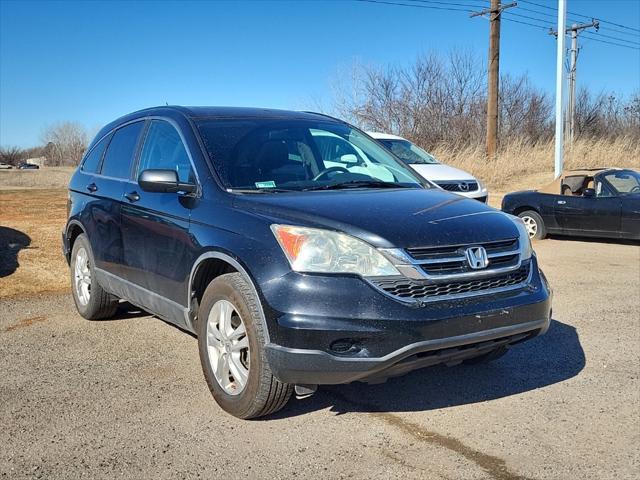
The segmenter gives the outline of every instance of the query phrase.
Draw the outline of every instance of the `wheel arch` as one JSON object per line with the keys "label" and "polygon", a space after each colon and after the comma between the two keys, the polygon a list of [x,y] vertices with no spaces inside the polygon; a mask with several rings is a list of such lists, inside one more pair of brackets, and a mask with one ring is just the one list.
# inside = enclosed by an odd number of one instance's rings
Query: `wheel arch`
{"label": "wheel arch", "polygon": [[86,234],[86,230],[84,226],[77,220],[72,220],[67,223],[65,234],[65,238],[67,246],[65,253],[65,256],[68,264],[70,261],[71,252],[75,241],[80,234]]}
{"label": "wheel arch", "polygon": [[195,261],[190,273],[188,289],[187,306],[187,312],[189,313],[193,331],[197,331],[196,327],[197,317],[197,310],[203,294],[208,284],[220,275],[236,272],[241,274],[258,300],[260,320],[262,324],[266,342],[269,343],[269,331],[265,316],[261,298],[255,283],[247,268],[236,258],[227,253],[221,251],[213,250],[201,254]]}
{"label": "wheel arch", "polygon": [[514,215],[517,216],[522,213],[526,211],[533,211],[542,217],[542,216],[538,208],[531,206],[528,205],[524,206],[520,206],[514,209]]}

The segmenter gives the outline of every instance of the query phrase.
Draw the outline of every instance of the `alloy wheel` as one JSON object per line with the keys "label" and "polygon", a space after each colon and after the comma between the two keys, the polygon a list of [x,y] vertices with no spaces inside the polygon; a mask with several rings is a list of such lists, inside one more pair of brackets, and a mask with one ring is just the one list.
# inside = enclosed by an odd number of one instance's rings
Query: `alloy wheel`
{"label": "alloy wheel", "polygon": [[231,395],[237,395],[241,393],[247,384],[249,374],[250,362],[249,340],[247,336],[244,322],[232,303],[226,300],[219,300],[212,307],[207,320],[207,333],[206,342],[210,366],[219,385],[225,392]]}
{"label": "alloy wheel", "polygon": [[91,292],[91,272],[89,266],[89,258],[87,250],[83,247],[80,247],[77,252],[75,261],[74,278],[74,284],[76,295],[80,303],[85,306],[89,303]]}
{"label": "alloy wheel", "polygon": [[525,226],[530,238],[534,238],[538,231],[538,225],[534,218],[533,218],[529,216],[523,216],[522,218],[521,216],[523,223],[524,221]]}

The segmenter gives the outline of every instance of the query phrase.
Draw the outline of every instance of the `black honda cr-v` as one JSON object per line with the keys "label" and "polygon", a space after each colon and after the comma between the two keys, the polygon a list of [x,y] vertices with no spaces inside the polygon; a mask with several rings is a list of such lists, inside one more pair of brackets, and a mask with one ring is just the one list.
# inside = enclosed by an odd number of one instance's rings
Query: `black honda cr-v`
{"label": "black honda cr-v", "polygon": [[510,346],[545,332],[550,322],[550,289],[538,266],[524,225],[516,218],[476,202],[427,186],[380,144],[347,123],[319,114],[257,109],[194,107],[159,107],[132,113],[104,127],[92,143],[69,185],[69,219],[63,233],[64,252],[69,263],[75,303],[81,315],[89,320],[113,316],[121,298],[197,335],[203,372],[213,395],[222,408],[236,416],[249,419],[282,409],[294,390],[301,394],[314,392],[317,385],[379,380],[430,365],[493,360],[505,353]]}

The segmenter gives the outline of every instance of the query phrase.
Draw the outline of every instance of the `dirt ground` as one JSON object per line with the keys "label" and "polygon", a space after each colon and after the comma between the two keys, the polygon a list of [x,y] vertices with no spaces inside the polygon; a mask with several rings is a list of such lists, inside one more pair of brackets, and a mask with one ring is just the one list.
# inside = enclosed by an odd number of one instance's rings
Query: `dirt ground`
{"label": "dirt ground", "polygon": [[68,295],[41,295],[30,299],[0,299],[0,478],[219,478],[224,478],[500,479],[635,479],[640,473],[640,248],[632,245],[553,239],[536,243],[539,258],[555,290],[553,323],[548,334],[518,346],[497,362],[483,366],[433,367],[376,386],[357,384],[321,388],[317,394],[304,400],[293,399],[283,411],[266,420],[240,421],[224,413],[213,403],[199,367],[196,339],[165,323],[136,310],[122,310],[116,320],[89,322],[79,318]]}
{"label": "dirt ground", "polygon": [[0,297],[17,296],[29,296],[37,293],[69,291],[68,268],[62,254],[61,233],[66,221],[66,208],[67,194],[65,189],[40,189],[0,190]]}
{"label": "dirt ground", "polygon": [[[554,288],[554,318],[548,334],[514,348],[507,356],[488,366],[431,367],[382,384],[323,387],[308,399],[293,399],[285,409],[269,419],[243,422],[227,415],[214,404],[200,370],[196,339],[167,324],[132,308],[122,308],[115,320],[88,323],[77,315],[68,291],[67,267],[60,253],[60,230],[65,221],[65,190],[5,190],[0,192],[0,421],[0,478],[229,478],[496,479],[501,480],[587,478],[639,478],[640,468],[640,247],[630,244],[553,238],[534,244],[541,263]],[[492,204],[499,205],[500,195],[492,195]]]}

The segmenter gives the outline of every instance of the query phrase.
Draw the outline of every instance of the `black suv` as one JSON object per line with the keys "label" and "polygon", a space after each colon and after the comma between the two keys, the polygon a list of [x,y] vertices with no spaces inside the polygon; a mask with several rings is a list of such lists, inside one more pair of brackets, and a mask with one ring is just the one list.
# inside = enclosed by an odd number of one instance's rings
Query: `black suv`
{"label": "black suv", "polygon": [[510,346],[545,332],[551,319],[550,289],[538,265],[524,225],[516,218],[472,200],[429,187],[380,144],[352,126],[322,114],[256,109],[197,107],[159,107],[132,113],[104,127],[92,143],[69,185],[69,219],[63,233],[64,252],[70,267],[74,300],[81,315],[89,320],[113,316],[121,298],[197,335],[204,376],[219,406],[237,417],[248,418],[269,414],[283,407],[295,389],[299,394],[312,393],[318,385],[380,380],[429,365],[492,360],[504,354]]}

